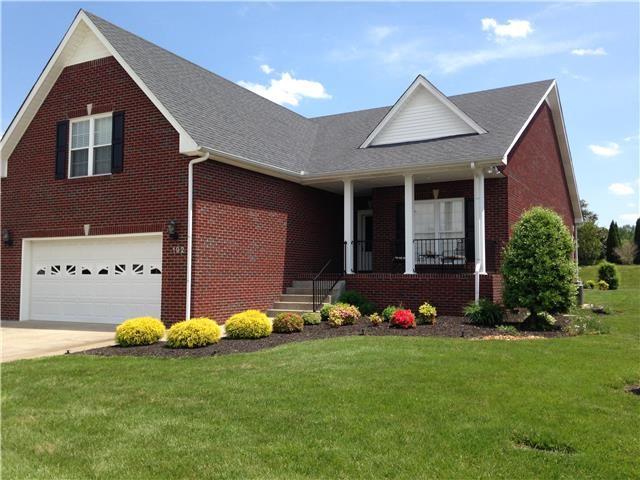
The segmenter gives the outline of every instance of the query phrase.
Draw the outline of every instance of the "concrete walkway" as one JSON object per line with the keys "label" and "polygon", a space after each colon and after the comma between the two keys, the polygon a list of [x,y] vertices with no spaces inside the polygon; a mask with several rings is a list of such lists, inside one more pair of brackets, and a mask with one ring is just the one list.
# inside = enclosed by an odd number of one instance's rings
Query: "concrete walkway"
{"label": "concrete walkway", "polygon": [[114,344],[114,334],[116,325],[67,322],[24,321],[19,322],[9,321],[3,321],[0,325],[0,337],[1,349],[0,362],[6,362],[16,360],[64,354],[68,351],[71,353]]}

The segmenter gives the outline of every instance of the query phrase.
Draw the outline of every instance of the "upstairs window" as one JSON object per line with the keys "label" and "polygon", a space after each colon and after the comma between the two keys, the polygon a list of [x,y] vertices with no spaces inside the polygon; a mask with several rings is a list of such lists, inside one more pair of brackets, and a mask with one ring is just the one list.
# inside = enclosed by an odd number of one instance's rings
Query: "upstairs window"
{"label": "upstairs window", "polygon": [[112,167],[112,117],[110,113],[70,121],[70,144],[69,167],[69,178],[110,174]]}

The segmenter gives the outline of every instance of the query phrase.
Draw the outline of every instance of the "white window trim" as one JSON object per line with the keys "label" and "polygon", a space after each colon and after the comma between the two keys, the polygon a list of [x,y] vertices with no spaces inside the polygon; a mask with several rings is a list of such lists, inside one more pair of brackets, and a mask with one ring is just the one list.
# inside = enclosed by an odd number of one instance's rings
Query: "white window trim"
{"label": "white window trim", "polygon": [[[442,202],[449,201],[460,201],[462,204],[462,238],[466,238],[465,221],[465,206],[464,197],[453,197],[451,198],[444,198],[424,200],[418,200],[414,201],[414,209],[415,211],[415,205],[420,204],[426,204],[430,203],[434,204],[434,239],[440,239],[440,210],[439,206]],[[414,240],[419,240],[416,235],[416,215],[414,211]]]}
{"label": "white window trim", "polygon": [[[111,172],[96,174],[93,173],[94,167],[93,157],[94,153],[94,147],[99,147],[112,145],[112,143],[96,145],[94,143],[94,124],[96,119],[107,118],[107,117],[112,118],[113,112],[106,113],[84,116],[71,119],[69,123],[69,138],[68,143],[69,147],[68,152],[68,179],[73,179],[84,178],[94,176],[102,176],[111,175]],[[89,143],[88,147],[76,148],[72,148],[72,140],[73,124],[82,122],[89,120]],[[88,158],[87,175],[83,175],[71,176],[72,169],[71,168],[72,151],[85,149],[88,148]]]}

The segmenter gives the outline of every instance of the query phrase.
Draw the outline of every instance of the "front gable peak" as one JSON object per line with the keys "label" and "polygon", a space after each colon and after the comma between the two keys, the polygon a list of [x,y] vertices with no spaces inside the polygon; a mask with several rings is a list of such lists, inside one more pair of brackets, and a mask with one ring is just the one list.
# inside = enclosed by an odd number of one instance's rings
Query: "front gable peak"
{"label": "front gable peak", "polygon": [[371,146],[386,145],[429,140],[460,135],[487,133],[487,132],[420,74],[383,118],[363,143],[360,148]]}

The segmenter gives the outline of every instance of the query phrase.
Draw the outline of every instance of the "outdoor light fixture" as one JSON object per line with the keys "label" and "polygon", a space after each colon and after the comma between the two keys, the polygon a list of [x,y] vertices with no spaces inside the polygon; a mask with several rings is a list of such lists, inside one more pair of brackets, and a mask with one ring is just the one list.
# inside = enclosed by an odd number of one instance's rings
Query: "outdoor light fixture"
{"label": "outdoor light fixture", "polygon": [[178,239],[177,224],[176,220],[170,220],[167,226],[167,233],[170,238],[174,240]]}
{"label": "outdoor light fixture", "polygon": [[12,245],[13,241],[11,235],[11,233],[9,229],[2,229],[2,240],[5,245],[10,246]]}

